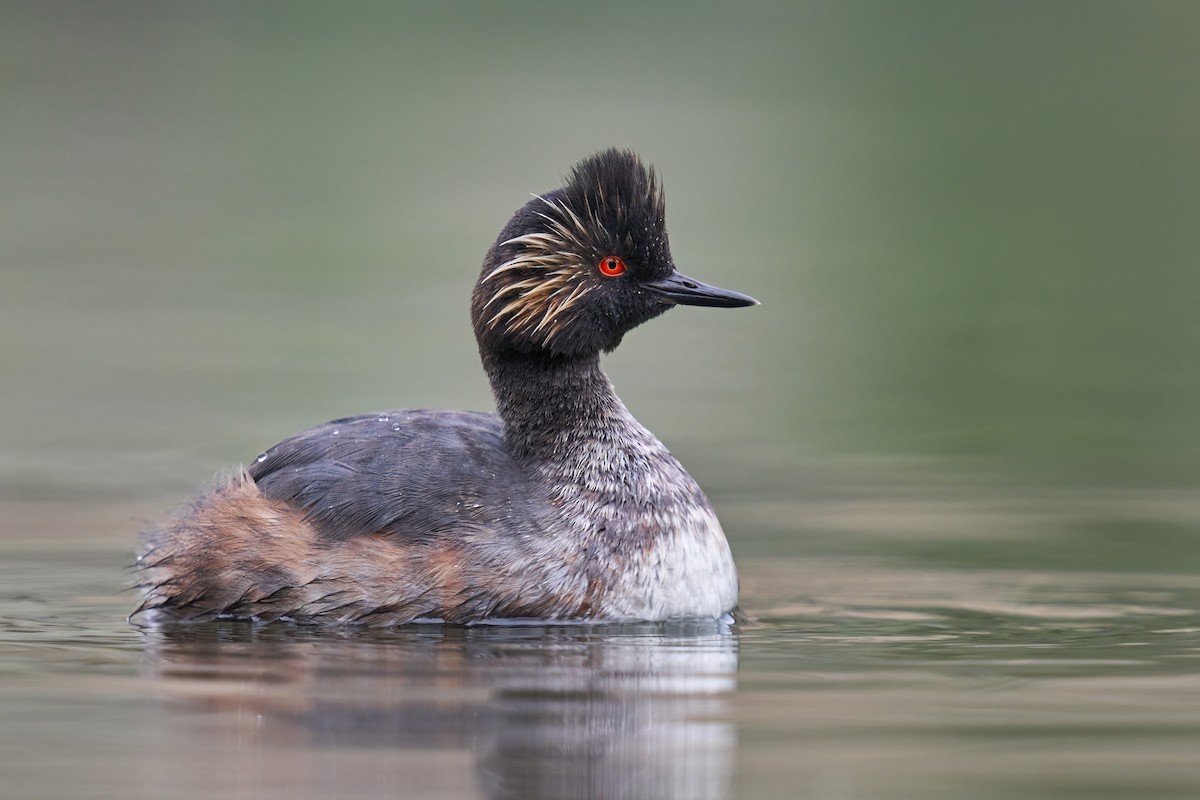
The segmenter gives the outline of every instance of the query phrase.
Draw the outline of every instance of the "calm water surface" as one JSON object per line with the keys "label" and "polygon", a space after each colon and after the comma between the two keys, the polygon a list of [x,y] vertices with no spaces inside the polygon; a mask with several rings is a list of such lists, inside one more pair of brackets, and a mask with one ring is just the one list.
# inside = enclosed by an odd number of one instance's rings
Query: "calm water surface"
{"label": "calm water surface", "polygon": [[737,624],[475,627],[412,626],[392,631],[330,631],[227,623],[140,630],[126,624],[125,552],[32,552],[7,552],[0,575],[0,759],[4,797],[256,797],[585,798],[1196,797],[1200,783],[1200,578],[1160,573],[1020,571],[872,566],[858,558],[751,559],[743,563],[747,620]]}

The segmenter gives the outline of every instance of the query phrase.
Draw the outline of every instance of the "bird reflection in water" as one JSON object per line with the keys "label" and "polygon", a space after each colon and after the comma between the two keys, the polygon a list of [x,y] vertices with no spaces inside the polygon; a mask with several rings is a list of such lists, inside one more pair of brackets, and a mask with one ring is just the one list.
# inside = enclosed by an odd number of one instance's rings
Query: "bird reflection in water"
{"label": "bird reflection in water", "polygon": [[[164,757],[147,766],[147,780],[164,793],[181,786],[238,794],[285,790],[293,797],[386,793],[408,797],[565,798],[728,798],[735,735],[728,704],[736,683],[737,639],[732,627],[722,622],[579,626],[483,626],[468,628],[416,625],[388,631],[334,632],[222,622],[146,630],[146,671],[153,693],[171,702],[160,705],[152,723],[163,726]],[[186,758],[197,752],[210,754],[202,765]]]}

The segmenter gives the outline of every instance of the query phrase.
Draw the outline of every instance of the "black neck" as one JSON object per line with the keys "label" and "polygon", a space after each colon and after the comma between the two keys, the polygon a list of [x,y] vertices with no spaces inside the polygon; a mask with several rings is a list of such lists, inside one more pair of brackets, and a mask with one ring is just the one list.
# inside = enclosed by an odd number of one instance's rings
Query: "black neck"
{"label": "black neck", "polygon": [[523,354],[484,352],[482,356],[484,368],[489,377],[500,416],[504,419],[506,441],[515,456],[523,458],[562,457],[570,452],[573,442],[582,439],[607,438],[612,435],[614,421],[629,415],[600,367],[598,354],[576,357],[554,357],[542,354]]}

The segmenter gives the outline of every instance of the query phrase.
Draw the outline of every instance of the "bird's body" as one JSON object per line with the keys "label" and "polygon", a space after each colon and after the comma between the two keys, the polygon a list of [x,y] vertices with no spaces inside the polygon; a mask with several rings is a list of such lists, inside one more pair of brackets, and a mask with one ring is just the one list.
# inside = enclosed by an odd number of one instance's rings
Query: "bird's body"
{"label": "bird's body", "polygon": [[662,197],[653,178],[630,153],[608,151],[579,164],[567,188],[535,199],[518,212],[489,252],[473,298],[472,314],[483,360],[500,414],[405,409],[343,419],[302,432],[265,452],[247,469],[195,500],[171,521],[148,531],[139,560],[143,601],[138,612],[173,619],[200,620],[219,617],[389,624],[435,619],[454,623],[517,618],[564,620],[648,620],[721,616],[737,606],[737,576],[728,545],[708,499],[676,459],[628,411],[599,367],[599,352],[613,348],[628,329],[678,303],[734,306],[754,303],[748,298],[686,279],[672,269],[662,219]]}

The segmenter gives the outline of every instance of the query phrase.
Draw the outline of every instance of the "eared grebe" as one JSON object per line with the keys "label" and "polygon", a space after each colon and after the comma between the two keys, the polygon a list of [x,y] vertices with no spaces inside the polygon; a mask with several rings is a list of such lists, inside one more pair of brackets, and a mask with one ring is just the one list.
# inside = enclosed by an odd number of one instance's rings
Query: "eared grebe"
{"label": "eared grebe", "polygon": [[303,432],[273,447],[227,482],[197,498],[171,521],[146,532],[138,564],[142,602],[135,614],[170,620],[227,618],[391,625],[420,619],[464,623],[491,619],[638,620],[723,616],[737,606],[737,574],[725,536],[704,493],[674,457],[623,405],[599,365],[600,352],[614,349],[627,331],[678,304],[733,307],[757,304],[751,297],[699,283],[675,271],[665,227],[663,194],[654,173],[629,152],[611,149],[579,162],[563,188],[534,198],[514,215],[486,255],[470,304],[474,331],[500,414],[405,409],[342,419]]}

